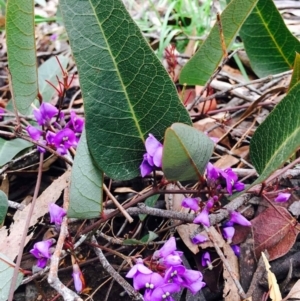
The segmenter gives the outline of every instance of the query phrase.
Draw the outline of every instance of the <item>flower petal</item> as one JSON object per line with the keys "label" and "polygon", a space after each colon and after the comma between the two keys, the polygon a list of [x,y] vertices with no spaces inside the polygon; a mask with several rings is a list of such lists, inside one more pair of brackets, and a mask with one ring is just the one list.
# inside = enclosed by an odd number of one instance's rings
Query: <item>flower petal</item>
{"label": "flower petal", "polygon": [[278,192],[278,196],[273,200],[276,202],[284,202],[288,201],[291,196],[291,194],[289,193],[284,193],[280,192],[279,194]]}
{"label": "flower petal", "polygon": [[235,223],[238,224],[245,226],[251,226],[251,222],[249,221],[242,215],[238,212],[234,211],[231,211],[230,214],[230,221]]}
{"label": "flower petal", "polygon": [[153,157],[155,153],[159,147],[162,147],[162,144],[151,134],[148,135],[150,136],[146,139],[145,143],[145,147],[147,152],[148,153]]}
{"label": "flower petal", "polygon": [[192,210],[197,211],[200,209],[199,204],[199,200],[196,198],[184,198],[181,204],[182,207],[189,208]]}

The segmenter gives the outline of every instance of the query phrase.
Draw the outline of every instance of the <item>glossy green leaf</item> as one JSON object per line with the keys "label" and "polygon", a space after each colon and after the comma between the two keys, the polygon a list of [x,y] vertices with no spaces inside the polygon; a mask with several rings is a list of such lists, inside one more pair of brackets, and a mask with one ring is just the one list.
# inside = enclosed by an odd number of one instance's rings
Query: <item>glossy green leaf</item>
{"label": "glossy green leaf", "polygon": [[[154,206],[157,201],[159,197],[159,194],[155,194],[155,195],[148,197],[145,201],[145,205],[152,208],[153,206],[154,208]],[[147,214],[140,214],[138,215],[140,220],[143,221],[144,221],[144,220],[147,216]]]}
{"label": "glossy green leaf", "polygon": [[62,80],[62,72],[57,60],[58,59],[61,65],[64,70],[66,68],[69,60],[67,56],[62,55],[58,55],[57,58],[53,56],[43,63],[38,69],[38,73],[39,91],[43,98],[43,101],[48,102],[50,102],[54,94],[57,93],[54,88],[49,85],[46,81],[47,80],[53,84],[55,86],[59,85],[58,84],[56,76],[61,80]]}
{"label": "glossy green leaf", "polygon": [[0,191],[0,227],[2,226],[7,213],[8,207],[8,199],[6,194],[1,190]]}
{"label": "glossy green leaf", "polygon": [[293,69],[293,72],[291,80],[289,87],[289,90],[296,84],[300,81],[300,54],[298,53],[296,53]]}
{"label": "glossy green leaf", "polygon": [[25,149],[31,147],[33,144],[29,142],[19,138],[14,139],[10,140],[6,140],[2,138],[0,138],[0,167],[4,165],[10,161],[12,159],[20,152]]}
{"label": "glossy green leaf", "polygon": [[38,81],[35,42],[34,13],[34,0],[7,0],[6,21],[6,28],[8,64],[12,79],[12,86],[14,97],[18,110],[23,114],[27,114],[30,106],[38,94]]}
{"label": "glossy green leaf", "polygon": [[163,170],[165,175],[168,180],[180,181],[189,180],[198,180],[203,175],[206,166],[212,154],[214,146],[212,140],[203,133],[192,127],[186,125],[184,124],[176,123],[166,130],[163,153]]}
{"label": "glossy green leaf", "polygon": [[90,151],[97,165],[110,177],[116,179],[129,179],[139,175],[139,166],[145,152],[144,141],[150,132],[161,140],[167,127],[176,121],[191,124],[190,118],[178,97],[176,89],[169,76],[155,55],[126,10],[121,0],[92,0],[88,1],[68,0],[61,0],[60,4],[62,13],[77,67],[85,106],[87,139]]}
{"label": "glossy green leaf", "polygon": [[254,184],[260,183],[281,166],[293,153],[300,145],[300,94],[300,83],[297,83],[281,101],[257,129],[252,137],[250,145],[250,154],[251,160],[259,175],[259,177]]}
{"label": "glossy green leaf", "polygon": [[[10,286],[14,271],[15,263],[8,258],[4,254],[0,253],[0,301],[6,301],[8,298],[10,287]],[[22,272],[19,272],[17,277],[16,288],[20,285],[23,279],[24,275]]]}
{"label": "glossy green leaf", "polygon": [[70,198],[70,203],[67,215],[70,217],[86,219],[98,217],[100,216],[102,211],[103,191],[103,174],[94,163],[87,146],[85,130],[82,134],[76,153],[71,175]]}
{"label": "glossy green leaf", "polygon": [[[212,75],[221,61],[223,56],[222,46],[219,27],[217,23],[216,23],[209,34],[207,38],[196,53],[183,68],[180,75],[180,83],[192,85],[204,85]],[[226,7],[221,16],[221,21],[226,48],[228,49],[233,41],[241,26],[257,3],[257,0],[232,0]]]}
{"label": "glossy green leaf", "polygon": [[292,69],[296,52],[300,52],[300,43],[291,33],[286,26],[281,16],[272,0],[259,0],[252,12],[245,22],[240,31],[240,35],[244,43],[244,46],[249,57],[251,65],[254,71],[259,77],[263,77]]}

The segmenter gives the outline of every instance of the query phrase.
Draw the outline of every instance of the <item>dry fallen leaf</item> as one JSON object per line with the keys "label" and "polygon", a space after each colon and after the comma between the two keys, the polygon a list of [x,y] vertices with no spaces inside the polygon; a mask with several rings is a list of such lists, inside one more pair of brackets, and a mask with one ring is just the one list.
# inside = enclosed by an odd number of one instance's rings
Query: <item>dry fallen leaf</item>
{"label": "dry fallen leaf", "polygon": [[290,291],[289,293],[284,300],[295,299],[293,300],[300,299],[300,280],[298,280],[294,285]]}
{"label": "dry fallen leaf", "polygon": [[[20,242],[21,238],[23,234],[25,222],[30,208],[29,204],[24,210],[16,212],[13,218],[14,222],[10,228],[10,234],[8,237],[7,234],[8,230],[4,228],[0,228],[0,253],[2,253],[12,260],[18,255]],[[60,196],[62,192],[67,186],[69,182],[71,170],[68,170],[60,177],[54,181],[52,183],[36,200],[36,205],[32,214],[29,227],[30,227],[37,223],[39,218],[48,212],[48,205],[56,201]],[[33,232],[27,236],[25,244],[32,238]]]}
{"label": "dry fallen leaf", "polygon": [[[223,277],[225,281],[225,285],[223,291],[223,296],[225,301],[240,301],[240,298],[238,290],[230,274],[224,264],[223,269],[224,267],[223,273]],[[224,255],[227,260],[233,274],[233,276],[239,279],[239,271],[238,260],[232,249],[228,244],[224,243],[223,250]]]}
{"label": "dry fallen leaf", "polygon": [[273,301],[281,301],[282,299],[282,298],[277,280],[273,272],[270,271],[270,267],[271,267],[264,253],[262,252],[261,254],[265,264],[268,276],[268,281],[270,297]]}
{"label": "dry fallen leaf", "polygon": [[253,232],[254,243],[255,249],[255,253],[258,259],[262,251],[267,250],[270,257],[269,259],[270,261],[278,258],[284,255],[291,249],[295,242],[297,236],[299,232],[298,227],[295,226],[296,221],[291,215],[284,207],[276,206],[276,209],[272,207],[268,208],[251,221]]}

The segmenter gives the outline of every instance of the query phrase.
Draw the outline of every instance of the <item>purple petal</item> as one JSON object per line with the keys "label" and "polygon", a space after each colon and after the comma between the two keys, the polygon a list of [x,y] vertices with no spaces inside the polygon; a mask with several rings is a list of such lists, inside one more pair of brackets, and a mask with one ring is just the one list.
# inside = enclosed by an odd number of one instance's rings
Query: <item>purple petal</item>
{"label": "purple petal", "polygon": [[153,272],[151,274],[147,274],[137,273],[134,278],[133,280],[134,288],[137,290],[143,289],[144,288],[153,290],[154,289],[159,286],[164,284],[164,280],[162,276],[157,273]]}
{"label": "purple petal", "polygon": [[170,298],[170,294],[175,293],[180,291],[180,287],[178,284],[174,283],[167,283],[169,284],[165,284],[159,287],[154,290],[151,296],[151,301],[157,301],[168,300],[168,301],[171,300],[166,298]]}
{"label": "purple petal", "polygon": [[233,227],[227,227],[222,229],[223,236],[227,241],[230,244],[232,242],[232,238],[233,238],[235,232],[235,228]]}
{"label": "purple petal", "polygon": [[211,265],[211,258],[209,252],[206,252],[202,255],[201,264],[204,268],[205,267]]}
{"label": "purple petal", "polygon": [[237,191],[241,191],[245,189],[245,184],[241,182],[236,182],[233,186],[233,188]]}
{"label": "purple petal", "polygon": [[238,224],[245,226],[251,226],[251,222],[249,221],[242,215],[238,212],[234,211],[231,211],[230,214],[230,221],[235,223]]}
{"label": "purple petal", "polygon": [[182,285],[185,287],[187,287],[192,293],[193,294],[197,293],[200,290],[206,285],[204,284],[206,283],[202,282],[203,278],[202,273],[198,271],[192,270],[187,269],[184,274],[183,277],[185,281],[184,281]]}
{"label": "purple petal", "polygon": [[144,177],[149,174],[153,171],[153,167],[148,163],[147,154],[144,154],[144,158],[142,164],[141,162],[140,168],[141,176]]}
{"label": "purple petal", "polygon": [[231,247],[237,257],[241,256],[240,255],[240,247],[237,245],[231,245]]}
{"label": "purple petal", "polygon": [[57,133],[53,139],[53,142],[57,149],[57,152],[61,154],[61,155],[65,155],[66,154],[68,149],[73,146],[76,146],[76,137],[74,133],[71,129],[67,128],[65,128]]}
{"label": "purple petal", "polygon": [[51,256],[49,250],[52,245],[55,241],[54,239],[50,239],[48,240],[42,241],[35,243],[33,249],[30,250],[30,253],[35,256],[35,257],[39,259],[40,258],[50,258]]}
{"label": "purple petal", "polygon": [[44,117],[45,118],[51,119],[53,117],[57,114],[59,110],[54,106],[52,104],[43,102],[40,107],[40,111],[41,113]]}
{"label": "purple petal", "polygon": [[217,181],[218,177],[219,179],[220,174],[220,170],[212,164],[209,161],[206,167],[206,175],[209,181],[213,181],[213,182]]}
{"label": "purple petal", "polygon": [[162,247],[162,248],[154,252],[153,257],[153,259],[157,259],[161,257],[165,257],[172,253],[172,252],[176,251],[176,242],[175,237],[170,237],[165,243]]}
{"label": "purple petal", "polygon": [[274,201],[277,202],[284,202],[288,201],[291,195],[290,193],[284,193],[280,192],[279,194],[278,192],[278,195],[275,199]]}
{"label": "purple petal", "polygon": [[181,206],[186,208],[190,208],[191,210],[198,211],[200,209],[199,204],[199,200],[196,198],[186,198],[184,199],[183,200]]}
{"label": "purple petal", "polygon": [[79,264],[74,264],[73,267],[73,274],[72,274],[74,282],[75,290],[76,290],[78,294],[79,293],[83,290],[83,284],[81,279],[82,273],[78,265]]}
{"label": "purple petal", "polygon": [[162,166],[162,161],[163,149],[162,145],[158,147],[154,154],[153,158],[153,162],[156,167],[161,168]]}
{"label": "purple petal", "polygon": [[46,140],[48,144],[53,145],[54,145],[54,139],[56,135],[56,134],[50,131],[47,131],[46,136]]}
{"label": "purple petal", "polygon": [[129,270],[125,277],[129,278],[133,278],[138,272],[142,274],[150,274],[153,272],[145,266],[144,267],[143,260],[140,258],[138,258],[135,265]]}
{"label": "purple petal", "polygon": [[191,239],[193,244],[198,244],[202,243],[206,241],[208,241],[208,239],[205,235],[199,234],[198,234]]}
{"label": "purple petal", "polygon": [[208,210],[205,207],[200,214],[193,220],[193,223],[197,224],[201,224],[206,226],[209,227],[210,227],[209,214]]}
{"label": "purple petal", "polygon": [[38,141],[41,137],[43,133],[44,132],[40,130],[33,126],[30,125],[26,127],[26,129],[28,133],[31,138],[32,139]]}
{"label": "purple petal", "polygon": [[63,217],[66,215],[66,210],[57,205],[53,203],[52,203],[47,207],[49,207],[50,219],[50,223],[55,223],[57,225],[61,225]]}
{"label": "purple petal", "polygon": [[162,144],[151,134],[148,135],[150,136],[146,139],[145,144],[145,146],[147,153],[149,153],[153,158],[155,153],[159,147],[162,147]]}
{"label": "purple petal", "polygon": [[163,257],[160,259],[160,263],[161,263],[166,266],[168,267],[171,266],[175,266],[180,265],[182,264],[182,260],[181,260],[180,256],[179,256],[176,254],[171,254],[165,257]]}
{"label": "purple petal", "polygon": [[40,258],[38,258],[37,265],[38,267],[43,268],[47,265],[48,258],[42,257]]}

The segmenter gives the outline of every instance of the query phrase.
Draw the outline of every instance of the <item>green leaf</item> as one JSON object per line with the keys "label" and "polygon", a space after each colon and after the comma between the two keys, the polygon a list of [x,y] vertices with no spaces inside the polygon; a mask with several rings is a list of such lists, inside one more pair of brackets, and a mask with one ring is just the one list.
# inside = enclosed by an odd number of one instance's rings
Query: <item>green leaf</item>
{"label": "green leaf", "polygon": [[271,74],[275,74],[292,69],[296,52],[300,52],[300,43],[291,33],[286,26],[281,16],[272,0],[259,0],[256,6],[241,28],[240,35],[241,36],[252,67],[255,73],[260,77],[264,77]]}
{"label": "green leaf", "polygon": [[0,167],[4,165],[10,161],[12,159],[20,152],[25,149],[31,147],[33,144],[25,140],[18,138],[11,140],[6,140],[2,138],[0,138]]}
{"label": "green leaf", "polygon": [[63,17],[77,66],[85,107],[87,140],[90,151],[97,165],[111,178],[123,180],[132,178],[140,174],[139,169],[145,149],[144,141],[150,132],[161,140],[167,127],[176,121],[191,124],[190,117],[180,101],[176,89],[169,76],[155,55],[126,10],[121,0],[93,0],[89,1],[63,0],[60,3]]}
{"label": "green leaf", "polygon": [[203,175],[206,166],[212,154],[214,146],[212,140],[203,133],[192,127],[180,123],[176,123],[166,130],[163,152],[163,170],[165,175],[168,180],[180,181],[189,180],[198,180]]}
{"label": "green leaf", "polygon": [[41,65],[38,69],[38,73],[39,91],[43,98],[43,101],[48,102],[50,102],[53,96],[56,92],[54,88],[49,85],[46,81],[47,80],[56,86],[58,85],[56,76],[60,79],[62,80],[62,72],[57,60],[58,59],[64,69],[66,68],[69,60],[68,57],[67,57],[63,55],[59,55],[59,56],[50,58]]}
{"label": "green leaf", "polygon": [[103,172],[96,167],[88,150],[85,131],[84,131],[81,136],[79,144],[77,148],[71,175],[70,199],[70,203],[67,215],[70,217],[87,219],[99,217],[102,211],[103,193]]}
{"label": "green leaf", "polygon": [[300,54],[298,53],[296,53],[294,64],[292,77],[291,80],[289,87],[289,90],[297,83],[300,81]]}
{"label": "green leaf", "polygon": [[35,44],[34,12],[34,0],[25,1],[15,0],[8,0],[7,3],[6,20],[7,52],[9,69],[12,77],[12,87],[17,109],[23,114],[27,114],[30,106],[38,94],[38,83],[37,68]]}
{"label": "green leaf", "polygon": [[143,243],[147,243],[152,241],[156,239],[158,236],[155,232],[151,231],[149,231],[149,233],[143,237],[142,237],[140,241]]}
{"label": "green leaf", "polygon": [[[4,254],[0,253],[0,301],[6,301],[8,298],[10,287],[10,286],[14,271],[15,263],[5,256]],[[16,290],[21,283],[23,279],[23,273],[19,271],[17,278],[16,286]]]}
{"label": "green leaf", "polygon": [[0,227],[2,226],[7,213],[8,207],[8,199],[6,194],[1,190],[0,191]]}
{"label": "green leaf", "polygon": [[[155,195],[148,197],[145,201],[145,205],[152,208],[153,206],[154,208],[154,206],[157,201],[159,197],[159,194],[155,194]],[[138,215],[140,220],[143,221],[144,221],[144,220],[147,216],[147,214],[140,214]]]}
{"label": "green leaf", "polygon": [[[222,46],[218,24],[216,23],[206,39],[197,52],[188,62],[181,71],[180,78],[180,83],[191,85],[204,85],[212,75],[221,61],[223,56]],[[232,0],[226,7],[221,16],[221,21],[226,48],[229,48],[239,30],[245,20],[257,3],[257,0]]]}
{"label": "green leaf", "polygon": [[251,160],[256,169],[259,174],[259,177],[252,186],[263,181],[284,163],[300,145],[300,94],[300,83],[297,83],[281,101],[257,129],[252,137],[250,145],[250,154]]}
{"label": "green leaf", "polygon": [[142,240],[132,239],[126,239],[123,241],[123,245],[144,245],[156,239],[158,236],[155,232],[149,231],[149,233],[145,235],[145,236],[140,239]]}

